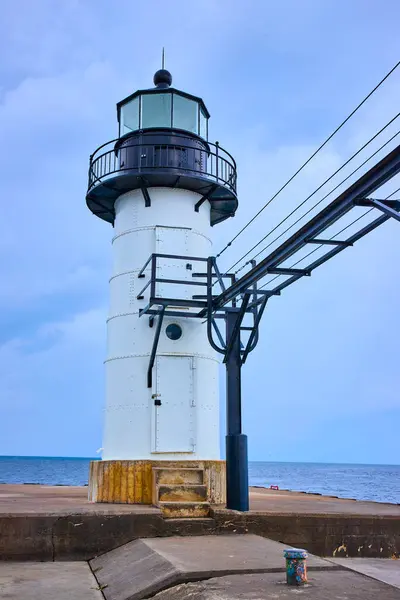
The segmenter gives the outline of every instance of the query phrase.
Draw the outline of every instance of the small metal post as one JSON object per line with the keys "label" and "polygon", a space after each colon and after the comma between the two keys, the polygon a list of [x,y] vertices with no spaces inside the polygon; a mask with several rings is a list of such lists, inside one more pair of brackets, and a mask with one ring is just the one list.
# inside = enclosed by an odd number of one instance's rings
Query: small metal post
{"label": "small metal post", "polygon": [[[241,404],[241,366],[240,343],[240,334],[235,326],[239,316],[239,311],[235,312],[227,311],[226,316],[226,346],[232,345],[226,360],[226,402],[227,420],[226,453],[227,497],[227,508],[232,510],[249,511],[248,465],[247,448],[247,436],[242,433]],[[230,340],[234,334],[236,340]]]}

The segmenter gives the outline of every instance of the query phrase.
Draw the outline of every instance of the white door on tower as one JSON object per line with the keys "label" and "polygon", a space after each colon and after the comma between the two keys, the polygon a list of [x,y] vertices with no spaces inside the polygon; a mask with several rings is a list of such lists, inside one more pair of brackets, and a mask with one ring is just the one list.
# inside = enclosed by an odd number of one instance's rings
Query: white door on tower
{"label": "white door on tower", "polygon": [[156,358],[155,368],[156,372],[155,383],[155,390],[153,394],[152,445],[152,451],[156,453],[183,453],[194,452],[195,448],[194,429],[194,420],[195,414],[193,381],[194,365],[194,357],[174,356],[160,356]]}

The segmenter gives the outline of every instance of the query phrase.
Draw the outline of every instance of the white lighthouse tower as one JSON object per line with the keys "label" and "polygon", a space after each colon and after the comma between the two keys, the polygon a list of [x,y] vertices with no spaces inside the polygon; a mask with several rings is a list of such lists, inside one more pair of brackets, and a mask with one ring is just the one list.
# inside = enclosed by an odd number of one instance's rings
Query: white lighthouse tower
{"label": "white lighthouse tower", "polygon": [[[234,215],[237,206],[235,161],[219,145],[208,142],[208,111],[202,99],[172,88],[172,76],[164,68],[154,75],[154,88],[138,91],[117,104],[119,138],[103,145],[91,156],[87,205],[94,214],[113,225],[112,247],[113,265],[110,280],[110,308],[107,322],[106,395],[102,460],[91,463],[89,498],[95,502],[155,503],[162,507],[165,515],[184,514],[196,516],[206,514],[208,503],[223,503],[225,496],[225,464],[220,459],[218,358],[208,341],[204,319],[187,319],[186,315],[206,292],[203,274],[198,259],[212,256],[212,226]],[[174,297],[186,298],[185,306],[179,302],[152,316],[141,314],[152,295],[166,296],[176,280]],[[156,283],[150,284],[151,269],[156,275]],[[151,255],[158,255],[144,266]]]}

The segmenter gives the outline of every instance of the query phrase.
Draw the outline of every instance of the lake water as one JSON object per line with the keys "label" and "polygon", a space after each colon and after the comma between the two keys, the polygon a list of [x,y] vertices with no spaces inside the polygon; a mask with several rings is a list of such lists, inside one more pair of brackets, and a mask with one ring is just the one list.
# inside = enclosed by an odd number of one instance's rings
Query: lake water
{"label": "lake water", "polygon": [[[249,462],[249,477],[251,485],[267,487],[277,485],[282,489],[311,492],[348,498],[386,502],[400,503],[400,466],[305,463]],[[90,458],[26,457],[0,457],[0,483],[28,483],[58,485],[87,485]]]}

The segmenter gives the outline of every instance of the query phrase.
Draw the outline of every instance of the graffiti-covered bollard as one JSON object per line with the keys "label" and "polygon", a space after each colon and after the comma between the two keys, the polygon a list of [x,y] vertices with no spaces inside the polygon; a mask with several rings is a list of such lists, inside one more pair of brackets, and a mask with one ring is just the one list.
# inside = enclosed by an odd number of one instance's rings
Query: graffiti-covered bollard
{"label": "graffiti-covered bollard", "polygon": [[300,549],[293,548],[284,550],[284,556],[286,560],[286,574],[287,584],[295,586],[301,585],[307,582],[307,569],[306,567],[307,551]]}

